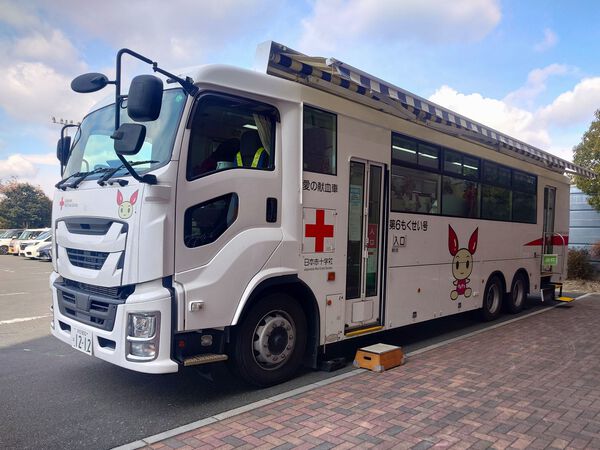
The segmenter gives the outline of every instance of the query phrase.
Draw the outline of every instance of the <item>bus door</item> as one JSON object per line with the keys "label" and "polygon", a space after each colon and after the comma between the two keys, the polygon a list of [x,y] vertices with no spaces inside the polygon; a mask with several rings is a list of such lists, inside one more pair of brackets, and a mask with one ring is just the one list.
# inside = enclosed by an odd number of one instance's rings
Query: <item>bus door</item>
{"label": "bus door", "polygon": [[349,186],[347,252],[345,329],[349,332],[353,329],[367,327],[381,324],[382,314],[382,243],[384,216],[384,165],[374,162],[354,159],[350,163]]}
{"label": "bus door", "polygon": [[[553,234],[555,230],[554,226],[555,224],[555,213],[556,191],[556,187],[545,186],[544,191],[544,204],[543,227],[543,245],[542,254],[553,254],[554,247],[553,249],[554,238]],[[552,272],[552,266],[545,266],[542,257],[542,272]]]}

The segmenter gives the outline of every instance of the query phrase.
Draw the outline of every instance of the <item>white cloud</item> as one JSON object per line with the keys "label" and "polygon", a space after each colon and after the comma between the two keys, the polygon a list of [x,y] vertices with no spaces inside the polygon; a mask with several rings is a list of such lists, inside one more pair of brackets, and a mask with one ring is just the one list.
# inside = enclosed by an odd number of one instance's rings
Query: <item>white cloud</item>
{"label": "white cloud", "polygon": [[85,64],[81,58],[79,52],[64,32],[52,26],[46,19],[42,20],[33,2],[17,6],[12,2],[0,1],[1,13],[0,22],[12,28],[11,33],[4,35],[0,41],[0,60],[5,61],[0,74],[0,107],[8,115],[19,120],[24,127],[33,124],[41,125],[48,123],[52,116],[74,120],[80,120],[97,97],[91,96],[76,96],[70,89],[70,84],[73,74],[85,70]]}
{"label": "white cloud", "polygon": [[54,188],[54,184],[60,179],[60,168],[58,162],[54,153],[38,154],[23,154],[17,153],[9,156],[4,160],[0,160],[0,179],[8,179],[14,177],[19,181],[28,182],[35,185],[39,185],[46,193],[47,195],[51,196]]}
{"label": "white cloud", "polygon": [[42,62],[50,66],[55,67],[58,65],[71,68],[81,68],[82,64],[80,61],[78,52],[68,38],[60,30],[52,29],[45,33],[37,31],[16,40],[12,46],[12,55],[13,59],[18,58],[25,61],[31,61]]}
{"label": "white cloud", "polygon": [[539,117],[545,122],[551,125],[568,126],[582,122],[586,123],[590,121],[595,111],[600,108],[600,77],[582,79],[572,90],[561,94],[550,104],[542,108],[539,112]]}
{"label": "white cloud", "polygon": [[59,167],[59,164],[55,153],[47,153],[43,154],[32,154],[24,155],[25,159],[35,164],[44,165],[54,166]]}
{"label": "white cloud", "polygon": [[575,72],[577,69],[561,64],[552,64],[542,68],[537,68],[529,72],[526,84],[518,89],[508,94],[503,100],[509,104],[518,105],[524,104],[531,107],[531,103],[538,95],[546,90],[546,82],[551,76],[562,75]]}
{"label": "white cloud", "polygon": [[86,95],[76,94],[70,90],[70,78],[43,63],[20,62],[4,67],[0,74],[0,106],[9,115],[25,122],[42,124],[49,123],[52,116],[76,121],[80,121],[98,97],[97,95]]}
{"label": "white cloud", "polygon": [[205,61],[207,53],[216,52],[239,39],[263,33],[263,22],[273,15],[274,10],[286,7],[266,0],[207,0],[200,2],[193,0],[179,0],[175,3],[158,0],[149,0],[142,2],[125,2],[117,0],[105,0],[100,8],[87,2],[74,2],[70,0],[57,0],[52,2],[39,2],[39,8],[51,15],[60,10],[60,18],[69,22],[71,27],[87,38],[97,38],[117,49],[126,47],[153,58],[160,58],[160,64],[169,67],[189,66],[191,61],[199,64]]}
{"label": "white cloud", "polygon": [[558,37],[555,32],[548,28],[544,29],[544,36],[542,40],[534,45],[534,50],[538,52],[542,52],[547,50],[555,46],[558,41]]}
{"label": "white cloud", "polygon": [[537,122],[535,114],[524,109],[512,106],[501,100],[484,97],[478,93],[463,94],[447,86],[442,86],[428,98],[434,102],[499,131],[541,148],[548,148],[552,142],[547,129]]}
{"label": "white cloud", "polygon": [[330,52],[351,42],[363,39],[384,41],[407,40],[416,40],[427,43],[464,42],[478,41],[487,35],[500,21],[501,13],[498,0],[459,0],[451,2],[441,2],[434,0],[316,0],[312,16],[302,21],[303,31],[299,47],[306,52]]}
{"label": "white cloud", "polygon": [[[463,94],[448,86],[443,86],[437,90],[428,99],[432,101],[501,132],[547,151],[567,160],[572,160],[572,148],[580,141],[582,132],[593,118],[594,111],[600,107],[600,77],[582,79],[574,88],[557,96],[551,103],[536,109],[528,109],[515,106],[507,101],[484,97],[478,93]],[[554,72],[561,73],[561,68],[541,69],[528,79],[528,85],[534,79],[541,81],[547,75]]]}
{"label": "white cloud", "polygon": [[30,161],[22,155],[18,154],[14,154],[9,156],[6,160],[0,160],[0,178],[8,178],[12,177],[25,178],[35,176],[37,173],[37,169],[33,162]]}
{"label": "white cloud", "polygon": [[17,29],[32,28],[40,25],[40,21],[30,9],[30,5],[22,2],[18,3],[5,0],[0,0],[0,11],[3,11],[0,15],[0,21],[8,25]]}

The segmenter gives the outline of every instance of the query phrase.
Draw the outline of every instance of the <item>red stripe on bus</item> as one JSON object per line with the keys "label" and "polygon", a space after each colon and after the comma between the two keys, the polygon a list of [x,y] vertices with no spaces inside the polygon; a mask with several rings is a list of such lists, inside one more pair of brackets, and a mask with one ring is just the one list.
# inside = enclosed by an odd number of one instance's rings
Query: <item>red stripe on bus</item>
{"label": "red stripe on bus", "polygon": [[[568,236],[563,236],[562,238],[558,236],[553,236],[552,239],[551,245],[568,245]],[[535,240],[525,244],[523,245],[527,246],[541,246],[543,242],[543,238],[540,238]]]}

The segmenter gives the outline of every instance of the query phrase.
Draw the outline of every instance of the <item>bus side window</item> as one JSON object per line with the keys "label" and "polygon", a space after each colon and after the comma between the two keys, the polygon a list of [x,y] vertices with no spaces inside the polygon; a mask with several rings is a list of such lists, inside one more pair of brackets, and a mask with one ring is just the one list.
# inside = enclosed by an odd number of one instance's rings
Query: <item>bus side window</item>
{"label": "bus side window", "polygon": [[303,138],[303,169],[307,171],[332,175],[336,175],[337,171],[336,162],[337,126],[335,114],[330,113],[305,106],[304,111]]}
{"label": "bus side window", "polygon": [[236,220],[238,212],[238,196],[234,193],[230,193],[207,201],[191,207],[186,210],[184,220],[184,243],[189,248],[199,247],[213,242],[219,238],[233,223]]}

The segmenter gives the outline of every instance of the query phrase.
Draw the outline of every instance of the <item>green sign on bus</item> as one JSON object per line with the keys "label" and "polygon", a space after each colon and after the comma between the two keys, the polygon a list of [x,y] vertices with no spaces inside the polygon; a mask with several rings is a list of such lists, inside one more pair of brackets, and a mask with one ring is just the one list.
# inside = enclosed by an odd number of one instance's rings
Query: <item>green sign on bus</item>
{"label": "green sign on bus", "polygon": [[556,254],[544,254],[543,257],[543,265],[546,266],[554,266],[558,264],[558,255]]}

